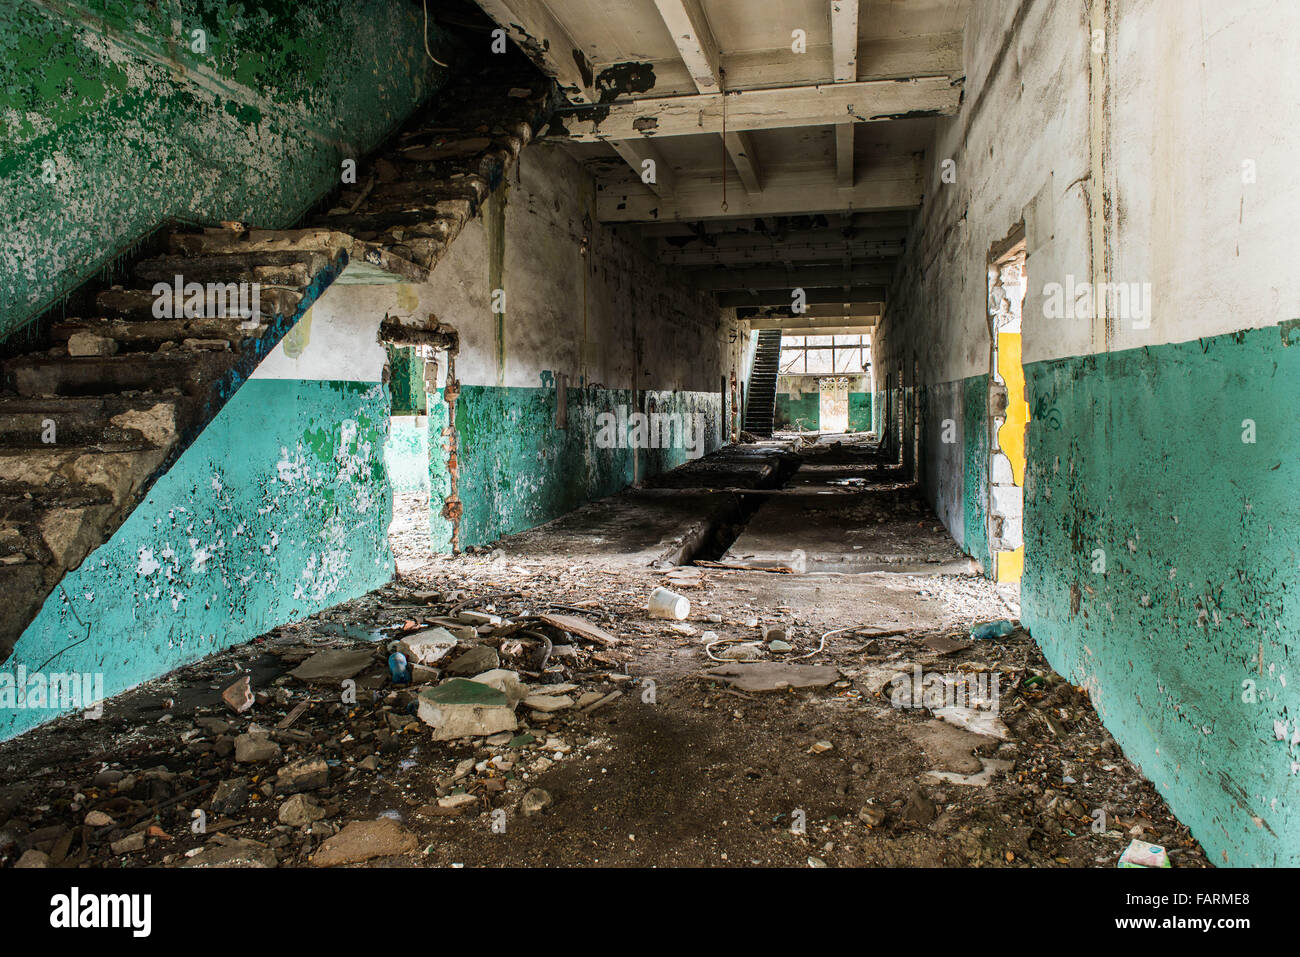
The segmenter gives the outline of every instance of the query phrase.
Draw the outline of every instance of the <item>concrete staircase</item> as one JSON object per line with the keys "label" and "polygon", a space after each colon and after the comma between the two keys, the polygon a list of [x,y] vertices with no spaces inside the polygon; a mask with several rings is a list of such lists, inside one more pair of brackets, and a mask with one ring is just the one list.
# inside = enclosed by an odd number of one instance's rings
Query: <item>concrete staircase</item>
{"label": "concrete staircase", "polygon": [[775,394],[777,386],[782,335],[781,330],[759,330],[754,362],[750,375],[744,424],[744,430],[757,436],[768,437],[772,435],[774,422]]}
{"label": "concrete staircase", "polygon": [[[91,315],[57,321],[48,328],[48,349],[5,360],[0,385],[0,663],[4,660],[61,579],[109,537],[306,310],[334,283],[422,283],[550,113],[554,88],[524,60],[505,67],[497,56],[491,66],[448,85],[437,99],[448,108],[420,110],[386,149],[358,165],[358,184],[341,192],[335,205],[297,230],[263,230],[235,223],[207,229],[177,228],[166,234],[166,253],[134,262],[130,283],[98,291]],[[232,296],[243,285],[245,308]],[[155,296],[157,282],[173,287]]]}

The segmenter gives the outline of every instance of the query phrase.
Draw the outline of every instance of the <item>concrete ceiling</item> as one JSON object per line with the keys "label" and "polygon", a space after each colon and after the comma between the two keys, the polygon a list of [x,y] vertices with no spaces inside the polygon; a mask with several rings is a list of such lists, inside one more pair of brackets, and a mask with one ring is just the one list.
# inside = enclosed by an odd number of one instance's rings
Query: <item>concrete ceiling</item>
{"label": "concrete ceiling", "polygon": [[[597,216],[604,222],[634,224],[658,249],[662,261],[689,272],[688,281],[717,293],[720,303],[769,322],[783,314],[782,327],[874,323],[913,211],[921,204],[921,160],[934,135],[934,117],[957,112],[963,82],[962,35],[970,0],[478,0],[479,4],[558,84],[569,100],[546,132],[546,140],[562,143],[598,178]],[[790,312],[796,287],[805,291],[809,313]]]}

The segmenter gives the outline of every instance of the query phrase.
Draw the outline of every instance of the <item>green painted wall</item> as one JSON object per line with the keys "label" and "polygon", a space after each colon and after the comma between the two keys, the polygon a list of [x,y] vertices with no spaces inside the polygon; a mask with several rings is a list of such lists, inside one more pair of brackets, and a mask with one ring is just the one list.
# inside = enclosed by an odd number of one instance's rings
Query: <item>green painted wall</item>
{"label": "green painted wall", "polygon": [[[387,538],[392,502],[384,477],[383,454],[390,398],[380,383],[252,379],[243,386],[107,543],[92,552],[49,598],[0,671],[102,672],[105,695],[112,695],[165,672],[382,585],[394,569]],[[0,709],[0,739],[8,738],[55,716],[53,711],[24,709]]]}
{"label": "green painted wall", "polygon": [[427,409],[427,402],[424,359],[417,354],[416,347],[386,344],[390,372],[389,385],[393,403],[393,415],[398,416],[423,415]]}
{"label": "green painted wall", "polygon": [[856,432],[866,432],[872,430],[872,395],[868,392],[850,392],[848,397],[849,401],[848,422],[849,431]]}
{"label": "green painted wall", "polygon": [[777,392],[776,397],[774,415],[774,428],[778,430],[789,430],[814,431],[820,428],[820,393],[802,393],[797,399],[787,392]]}
{"label": "green painted wall", "polygon": [[400,493],[423,491],[428,489],[430,480],[429,455],[429,430],[423,416],[400,415],[392,417],[383,455],[392,491]]}
{"label": "green painted wall", "polygon": [[[291,226],[323,192],[338,184],[343,157],[359,158],[441,85],[446,72],[434,66],[424,53],[420,7],[403,0],[174,0],[10,0],[0,5],[0,221],[11,227],[0,233],[0,337],[4,337],[75,288],[168,218],[196,221],[240,220],[271,228]],[[436,57],[452,63],[454,43],[432,22],[428,39]],[[191,51],[191,31],[206,31],[206,53]]]}
{"label": "green painted wall", "polygon": [[[1300,334],[1292,324],[1170,345],[1028,365],[1031,410],[1026,491],[1026,564],[1022,587],[1022,618],[1056,669],[1087,688],[1106,725],[1219,864],[1300,865],[1300,497]],[[1247,419],[1254,423],[1255,443],[1243,442]]]}
{"label": "green painted wall", "polygon": [[[963,546],[965,552],[983,565],[986,575],[992,575],[993,568],[987,529],[989,472],[990,467],[988,421],[988,375],[978,375],[961,381],[963,446],[963,475],[964,479],[963,504],[964,525]],[[936,437],[930,434],[925,441],[935,441]]]}
{"label": "green painted wall", "polygon": [[[633,450],[598,448],[599,414],[634,405],[631,391],[572,387],[567,390],[567,428],[555,427],[555,388],[462,386],[456,410],[460,470],[459,495],[463,505],[460,546],[478,545],[545,523],[592,500],[614,494],[634,481]],[[642,410],[703,415],[705,429],[704,453],[719,447],[720,394],[715,392],[644,392]],[[636,477],[641,479],[687,462],[687,450],[679,448],[641,449],[637,455]],[[431,498],[435,544],[439,543],[440,500]],[[443,456],[434,456],[434,469],[446,468]]]}

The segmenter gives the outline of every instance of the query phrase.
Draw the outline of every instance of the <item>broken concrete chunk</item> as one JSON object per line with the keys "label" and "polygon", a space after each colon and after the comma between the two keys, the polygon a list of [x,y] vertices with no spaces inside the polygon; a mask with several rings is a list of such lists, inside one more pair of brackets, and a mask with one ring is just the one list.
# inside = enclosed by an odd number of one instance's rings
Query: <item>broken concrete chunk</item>
{"label": "broken concrete chunk", "polygon": [[431,666],[447,655],[458,644],[458,638],[442,627],[435,627],[416,632],[407,636],[398,642],[398,650],[405,655],[412,665]]}
{"label": "broken concrete chunk", "polygon": [[144,831],[139,831],[111,843],[112,854],[122,855],[139,851],[144,849],[146,836]]}
{"label": "broken concrete chunk", "polygon": [[513,705],[527,697],[529,693],[528,685],[521,680],[516,672],[505,669],[496,668],[474,676],[470,680],[488,685],[504,693]]}
{"label": "broken concrete chunk", "polygon": [[222,693],[222,700],[236,713],[242,713],[252,708],[255,701],[255,697],[251,688],[251,676],[244,675],[226,688]]}
{"label": "broken concrete chunk", "polygon": [[277,774],[276,785],[277,793],[291,793],[318,789],[329,783],[329,767],[324,759],[316,757],[298,761],[280,768]]}
{"label": "broken concrete chunk", "polygon": [[367,649],[329,649],[313,655],[289,673],[292,677],[304,682],[322,684],[334,684],[354,676],[372,664],[375,660],[373,652]]}
{"label": "broken concrete chunk", "polygon": [[235,737],[235,761],[239,763],[264,763],[279,758],[281,751],[280,745],[273,741],[264,734],[245,733]]}
{"label": "broken concrete chunk", "polygon": [[448,795],[438,799],[438,806],[443,809],[450,810],[456,810],[464,808],[477,803],[478,799],[475,795],[467,793],[460,793]]}
{"label": "broken concrete chunk", "polygon": [[291,795],[280,807],[278,813],[278,819],[280,823],[293,827],[301,827],[322,819],[326,816],[326,812],[314,799],[307,795],[299,793]]}
{"label": "broken concrete chunk", "polygon": [[514,731],[517,725],[513,704],[503,691],[483,683],[454,677],[433,688],[421,691],[418,697],[418,717],[434,729],[433,740],[454,740],[459,738],[485,736],[504,731]]}
{"label": "broken concrete chunk", "polygon": [[413,852],[419,845],[415,835],[390,818],[380,818],[373,821],[353,821],[337,834],[327,840],[312,860],[315,866],[325,867],[359,863],[375,858],[399,855]]}
{"label": "broken concrete chunk", "polygon": [[533,788],[525,793],[521,801],[521,811],[526,816],[533,816],[541,813],[554,804],[553,799],[549,792],[540,788]]}
{"label": "broken concrete chunk", "polygon": [[573,707],[574,701],[569,695],[556,695],[532,694],[525,698],[523,702],[524,706],[533,710],[547,714]]}
{"label": "broken concrete chunk", "polygon": [[235,839],[223,844],[214,844],[206,847],[182,866],[189,868],[221,867],[226,868],[277,868],[278,862],[275,853],[267,846],[255,840]]}
{"label": "broken concrete chunk", "polygon": [[446,669],[450,674],[466,676],[479,674],[486,671],[498,668],[500,661],[499,655],[495,649],[484,645],[471,647],[453,659]]}

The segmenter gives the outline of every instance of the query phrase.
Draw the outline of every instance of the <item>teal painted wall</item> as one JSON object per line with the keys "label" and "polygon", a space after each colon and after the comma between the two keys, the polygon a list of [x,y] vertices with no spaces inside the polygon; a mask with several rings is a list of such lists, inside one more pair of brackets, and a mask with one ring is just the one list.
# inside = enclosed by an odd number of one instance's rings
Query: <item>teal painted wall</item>
{"label": "teal painted wall", "polygon": [[[633,409],[631,391],[576,387],[567,389],[567,429],[555,428],[555,388],[462,386],[456,409],[460,476],[458,490],[463,506],[460,546],[480,545],[547,522],[591,500],[614,494],[634,481],[633,450],[598,448],[598,416],[622,406]],[[704,415],[706,454],[719,446],[720,394],[715,392],[644,392],[642,410]],[[684,464],[688,457],[684,448],[639,450],[636,478],[644,478]],[[431,497],[435,543],[440,543],[439,502]],[[436,469],[444,457],[434,456]]]}
{"label": "teal painted wall", "polygon": [[[1026,493],[1026,563],[1022,589],[1022,618],[1056,669],[1087,688],[1106,725],[1219,864],[1300,865],[1300,497],[1300,335],[1293,324],[1163,346],[1032,364],[1026,368],[1031,406]],[[1257,430],[1254,445],[1242,441],[1248,418]],[[1097,550],[1104,552],[1105,572],[1096,571]]]}
{"label": "teal painted wall", "polygon": [[[0,232],[0,339],[87,280],[168,218],[207,222],[239,220],[274,229],[292,225],[316,199],[339,182],[342,157],[360,158],[441,85],[446,72],[434,66],[424,52],[420,7],[401,0],[202,0],[11,0],[0,5],[0,221],[12,227]],[[431,22],[429,44],[442,62],[453,62],[454,43]],[[206,30],[206,53],[191,52],[191,30]],[[184,37],[173,34],[172,19],[178,20]]]}
{"label": "teal painted wall", "polygon": [[[14,674],[19,665],[51,672],[102,672],[105,695],[112,695],[165,672],[382,585],[391,577],[393,563],[387,540],[392,500],[384,479],[383,455],[390,397],[379,383],[253,379],[245,384],[114,534],[56,589],[0,671]],[[0,709],[0,739],[8,738],[56,715],[46,710]]]}
{"label": "teal painted wall", "polygon": [[393,414],[398,416],[423,415],[427,409],[427,401],[424,359],[417,354],[416,347],[386,344],[390,372],[389,383],[393,406]]}
{"label": "teal painted wall", "polygon": [[429,430],[423,416],[400,415],[392,417],[383,455],[385,466],[393,492],[403,493],[428,490],[430,481],[429,448]]}
{"label": "teal painted wall", "polygon": [[[988,375],[977,375],[961,381],[963,446],[963,550],[982,564],[986,575],[992,575],[993,569],[987,526],[990,458],[989,453],[990,440],[988,428]],[[935,441],[936,437],[930,434],[925,441]]]}
{"label": "teal painted wall", "polygon": [[867,392],[849,392],[848,429],[853,432],[866,432],[872,430],[872,394]]}
{"label": "teal painted wall", "polygon": [[776,397],[774,415],[774,428],[780,430],[814,431],[820,428],[820,393],[803,393],[797,398],[786,392],[777,392]]}

